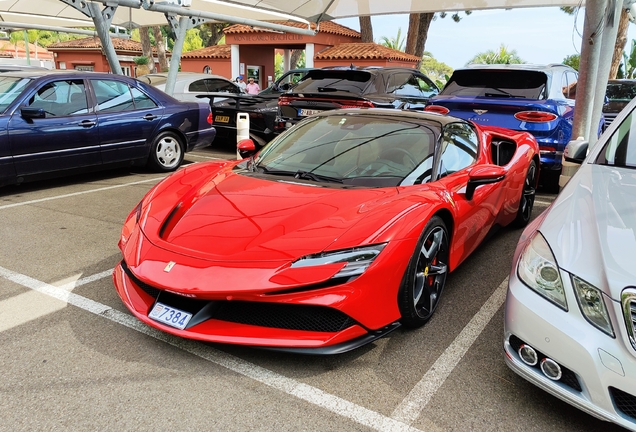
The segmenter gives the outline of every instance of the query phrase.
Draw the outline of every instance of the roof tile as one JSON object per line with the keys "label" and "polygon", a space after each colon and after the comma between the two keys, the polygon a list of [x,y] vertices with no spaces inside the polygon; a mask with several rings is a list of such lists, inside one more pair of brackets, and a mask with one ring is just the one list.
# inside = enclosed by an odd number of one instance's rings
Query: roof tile
{"label": "roof tile", "polygon": [[[102,45],[99,37],[89,37],[84,38],[54,43],[48,46],[48,50],[55,50],[55,48],[60,48],[64,49],[69,48],[76,48],[83,49],[90,48],[101,49]],[[130,39],[115,38],[111,38],[115,50],[142,52],[142,47],[141,43]],[[156,52],[156,48],[153,46],[153,52]]]}
{"label": "roof tile", "polygon": [[196,50],[191,51],[183,53],[181,57],[185,59],[190,58],[200,58],[198,59],[206,58],[231,59],[231,45],[215,45]]}
{"label": "roof tile", "polygon": [[394,60],[418,62],[421,59],[416,56],[412,55],[374,43],[344,43],[326,49],[318,53],[314,58],[318,60],[340,60],[344,59],[349,60]]}
{"label": "roof tile", "polygon": [[[360,38],[360,33],[357,31],[331,21],[324,21],[319,24],[318,33],[325,33],[356,38]],[[240,24],[236,24],[227,27],[223,30],[225,34],[238,34],[249,33],[268,32],[272,30]],[[306,24],[293,21],[272,21],[272,23],[298,28],[306,28]],[[316,29],[316,23],[310,23],[312,31]]]}

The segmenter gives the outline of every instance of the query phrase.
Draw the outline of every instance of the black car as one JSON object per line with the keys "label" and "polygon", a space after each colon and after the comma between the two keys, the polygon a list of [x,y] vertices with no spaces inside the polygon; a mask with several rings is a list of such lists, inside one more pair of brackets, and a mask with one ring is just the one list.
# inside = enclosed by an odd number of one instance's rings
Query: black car
{"label": "black car", "polygon": [[217,130],[217,143],[225,143],[231,146],[236,145],[237,129],[237,115],[242,112],[249,116],[249,136],[259,147],[263,146],[284,129],[284,125],[276,122],[279,95],[293,88],[312,68],[292,69],[285,73],[270,86],[262,91],[257,95],[234,95],[225,100],[211,103],[215,126]]}
{"label": "black car", "polygon": [[428,100],[439,92],[438,87],[425,75],[417,70],[408,68],[383,68],[347,69],[318,69],[310,71],[291,91],[280,96],[278,100],[279,110],[278,122],[284,123],[287,128],[310,115],[327,110],[346,108],[358,108],[371,107],[420,110],[424,108]]}
{"label": "black car", "polygon": [[210,144],[215,139],[215,130],[211,125],[211,115],[208,102],[181,102],[151,86],[129,77],[103,73],[68,71],[23,71],[0,73],[0,152],[0,185],[56,175],[70,171],[99,169],[116,165],[128,166],[132,165],[147,166],[159,172],[173,171],[180,166],[185,152]]}
{"label": "black car", "polygon": [[603,107],[603,114],[605,118],[605,128],[609,127],[611,123],[628,103],[636,96],[636,79],[614,79],[608,81],[606,92],[607,102]]}

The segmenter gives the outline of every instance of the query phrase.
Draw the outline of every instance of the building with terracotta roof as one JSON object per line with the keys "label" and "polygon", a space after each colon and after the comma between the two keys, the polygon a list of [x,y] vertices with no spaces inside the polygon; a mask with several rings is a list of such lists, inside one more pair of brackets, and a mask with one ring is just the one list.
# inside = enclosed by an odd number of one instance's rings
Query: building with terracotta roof
{"label": "building with terracotta roof", "polygon": [[390,67],[406,67],[413,68],[420,61],[419,57],[412,55],[374,43],[344,43],[326,49],[316,54],[314,60],[314,64],[318,67],[339,66],[351,63],[359,67],[371,66]]}
{"label": "building with terracotta roof", "polygon": [[[52,68],[54,57],[53,53],[49,51],[45,48],[36,44],[28,43],[29,59],[27,63],[27,51],[25,47],[25,42],[20,40],[15,43],[13,43],[7,40],[2,40],[0,43],[0,59],[3,59],[2,63],[25,64],[37,65]],[[5,61],[4,59],[11,59]]]}
{"label": "building with terracotta roof", "polygon": [[[274,63],[276,50],[282,50],[285,65],[283,69],[288,70],[291,50],[299,49],[305,51],[306,67],[314,67],[314,55],[323,50],[344,43],[354,43],[360,41],[360,33],[349,28],[333,22],[326,21],[320,23],[314,36],[286,33],[241,24],[231,25],[224,30],[226,47],[218,50],[210,50],[211,47],[182,54],[181,67],[182,71],[201,72],[209,72],[227,77],[232,79],[239,75],[243,75],[246,79],[253,76],[261,88],[265,88],[274,78]],[[300,22],[278,22],[285,25],[303,28],[307,26]],[[316,29],[316,25],[312,23],[312,29]]]}
{"label": "building with terracotta roof", "polygon": [[231,47],[228,45],[216,45],[183,53],[181,57],[181,70],[190,72],[209,73],[223,76],[232,79],[231,65]]}
{"label": "building with terracotta roof", "polygon": [[[48,50],[54,53],[55,59],[55,64],[57,69],[71,69],[104,72],[111,72],[107,59],[102,50],[102,45],[99,37],[88,37],[68,41],[55,43],[48,46]],[[134,41],[129,39],[115,38],[111,38],[115,50],[124,74],[130,76],[135,76],[136,66],[133,59],[142,55],[142,47],[140,42]],[[154,58],[157,69],[159,69],[158,61]]]}

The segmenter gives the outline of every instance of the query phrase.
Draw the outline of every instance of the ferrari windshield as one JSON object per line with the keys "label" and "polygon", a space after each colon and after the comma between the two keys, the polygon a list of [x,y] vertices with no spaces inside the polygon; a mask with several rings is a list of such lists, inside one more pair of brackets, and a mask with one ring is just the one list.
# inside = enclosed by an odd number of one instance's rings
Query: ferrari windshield
{"label": "ferrari windshield", "polygon": [[2,77],[0,80],[0,113],[4,113],[6,110],[21,93],[31,80],[26,78],[8,77]]}
{"label": "ferrari windshield", "polygon": [[287,133],[276,139],[261,152],[254,165],[256,172],[284,176],[292,176],[299,179],[374,187],[396,186],[412,173],[421,173],[421,177],[411,175],[411,184],[422,183],[430,176],[435,144],[440,133],[437,124],[404,117],[352,113],[316,117],[298,125]]}

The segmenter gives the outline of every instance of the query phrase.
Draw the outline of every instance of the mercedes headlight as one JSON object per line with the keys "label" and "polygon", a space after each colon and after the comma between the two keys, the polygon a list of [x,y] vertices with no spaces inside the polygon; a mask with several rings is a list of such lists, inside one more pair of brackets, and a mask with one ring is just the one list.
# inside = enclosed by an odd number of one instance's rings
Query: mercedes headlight
{"label": "mercedes headlight", "polygon": [[573,275],[571,278],[579,307],[585,317],[589,322],[600,330],[609,335],[614,337],[613,329],[603,297],[602,292],[595,287]]}
{"label": "mercedes headlight", "polygon": [[533,238],[523,251],[519,260],[517,272],[521,281],[539,294],[566,311],[568,310],[565,294],[558,266],[550,248],[543,236],[537,231]]}
{"label": "mercedes headlight", "polygon": [[305,256],[292,263],[291,267],[296,268],[316,266],[339,263],[347,263],[333,278],[358,276],[365,272],[386,245],[386,243],[383,244],[354,248],[343,250],[326,252]]}

